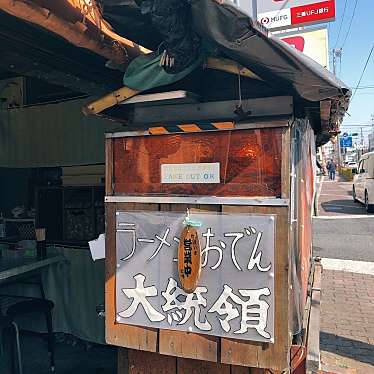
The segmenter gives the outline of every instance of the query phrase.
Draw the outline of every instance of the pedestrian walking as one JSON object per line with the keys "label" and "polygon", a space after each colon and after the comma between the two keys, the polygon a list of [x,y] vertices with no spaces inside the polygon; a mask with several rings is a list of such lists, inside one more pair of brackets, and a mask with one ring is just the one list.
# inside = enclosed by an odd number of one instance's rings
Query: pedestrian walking
{"label": "pedestrian walking", "polygon": [[333,181],[335,180],[336,170],[336,165],[335,163],[332,159],[328,162],[327,167],[329,174],[329,179]]}

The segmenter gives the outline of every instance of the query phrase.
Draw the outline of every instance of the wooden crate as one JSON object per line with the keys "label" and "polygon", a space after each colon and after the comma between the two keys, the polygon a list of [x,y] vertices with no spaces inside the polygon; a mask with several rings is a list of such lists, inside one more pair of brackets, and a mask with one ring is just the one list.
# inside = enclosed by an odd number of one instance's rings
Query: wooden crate
{"label": "wooden crate", "polygon": [[[289,250],[290,234],[289,202],[290,196],[290,130],[286,121],[280,127],[193,134],[184,134],[131,138],[118,134],[107,138],[106,143],[106,246],[107,250],[106,267],[106,338],[108,343],[129,349],[119,351],[119,374],[129,368],[129,373],[194,373],[247,373],[264,372],[268,369],[275,373],[289,369],[291,340],[290,271],[290,254]],[[148,328],[116,323],[115,277],[116,273],[116,210],[165,211],[186,211],[187,207],[195,212],[208,212],[270,214],[276,215],[275,264],[275,344],[236,340],[185,332]],[[213,186],[177,185],[162,186],[159,182],[160,163],[166,160],[171,163],[200,162],[225,162],[232,167],[230,179],[220,178],[228,183]],[[215,201],[208,204],[190,203],[182,200],[187,193],[191,196],[217,196]],[[256,168],[244,168],[238,157],[244,152],[244,158],[256,157]],[[247,204],[228,203],[231,196],[248,198]],[[141,202],[127,198],[131,196],[151,197]],[[257,184],[256,189],[248,188],[248,184]],[[198,150],[199,141],[205,146]],[[171,153],[169,147],[176,147]],[[230,183],[236,184],[230,189]],[[267,184],[270,180],[271,189]]]}

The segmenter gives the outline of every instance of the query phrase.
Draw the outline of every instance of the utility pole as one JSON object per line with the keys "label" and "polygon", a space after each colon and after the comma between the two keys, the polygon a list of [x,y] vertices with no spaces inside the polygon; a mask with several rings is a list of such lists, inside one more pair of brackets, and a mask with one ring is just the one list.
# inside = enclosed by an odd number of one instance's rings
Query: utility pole
{"label": "utility pole", "polygon": [[371,132],[368,137],[368,152],[372,152],[374,149],[374,114],[371,114]]}
{"label": "utility pole", "polygon": [[[337,59],[338,61],[338,58],[341,65],[342,49],[343,48],[337,49],[333,48],[335,49],[332,50],[333,58],[333,73],[336,77],[337,75]],[[341,152],[340,141],[340,137],[341,136],[337,135],[337,143],[338,165],[341,166]]]}
{"label": "utility pole", "polygon": [[342,52],[342,48],[338,49],[334,49],[332,50],[333,58],[333,73],[336,77],[337,75],[337,61],[339,58],[339,64],[341,64]]}
{"label": "utility pole", "polygon": [[361,127],[360,130],[360,157],[358,158],[362,158],[361,157],[364,153],[364,140],[363,131],[363,127]]}

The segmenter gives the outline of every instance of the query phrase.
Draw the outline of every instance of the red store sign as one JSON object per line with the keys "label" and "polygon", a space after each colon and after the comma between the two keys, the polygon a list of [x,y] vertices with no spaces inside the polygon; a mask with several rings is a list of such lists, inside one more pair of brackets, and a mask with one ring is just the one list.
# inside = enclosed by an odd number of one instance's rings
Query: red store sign
{"label": "red store sign", "polygon": [[309,5],[300,6],[291,8],[291,24],[294,25],[309,23],[307,24],[314,23],[320,21],[326,21],[335,18],[335,0],[330,0]]}

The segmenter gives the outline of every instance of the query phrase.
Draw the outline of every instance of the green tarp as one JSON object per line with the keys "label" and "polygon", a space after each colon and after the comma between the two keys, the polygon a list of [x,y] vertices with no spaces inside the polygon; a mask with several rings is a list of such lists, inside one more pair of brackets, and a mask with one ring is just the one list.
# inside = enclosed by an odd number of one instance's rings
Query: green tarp
{"label": "green tarp", "polygon": [[177,82],[185,77],[189,74],[202,63],[202,56],[181,72],[176,74],[170,74],[165,71],[160,64],[161,55],[157,55],[156,53],[149,54],[140,56],[133,60],[127,69],[124,78],[124,85],[131,88],[139,91],[143,91]]}

